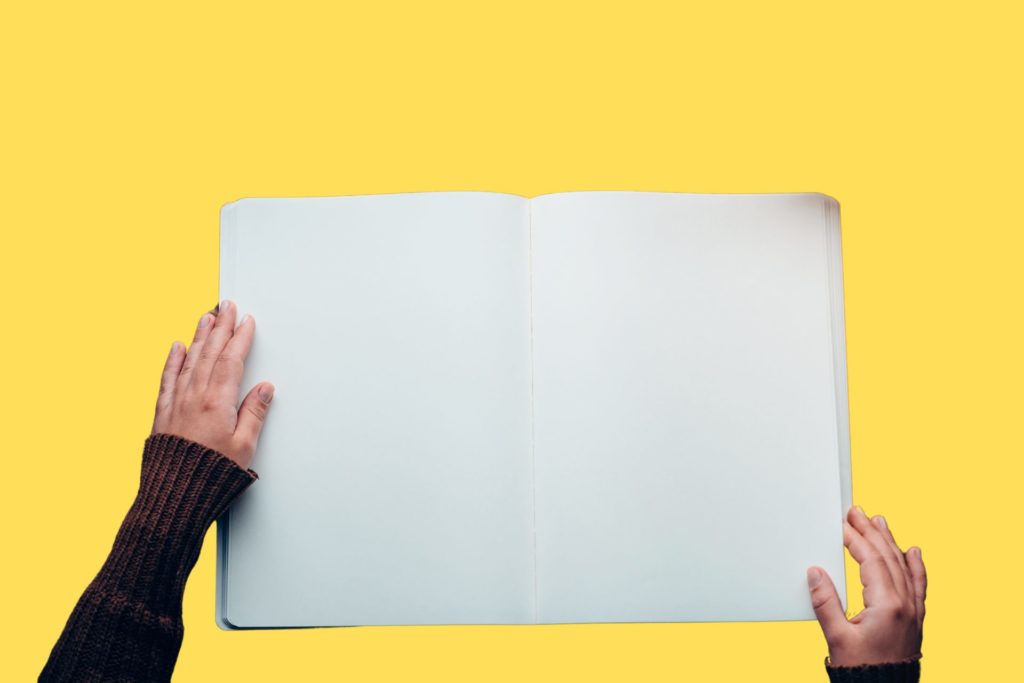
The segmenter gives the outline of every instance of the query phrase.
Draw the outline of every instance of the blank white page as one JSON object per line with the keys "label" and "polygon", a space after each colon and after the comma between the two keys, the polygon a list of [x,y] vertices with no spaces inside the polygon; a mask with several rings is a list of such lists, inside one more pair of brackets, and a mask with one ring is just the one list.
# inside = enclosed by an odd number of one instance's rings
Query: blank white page
{"label": "blank white page", "polygon": [[221,294],[257,319],[257,335],[246,369],[243,390],[264,379],[276,384],[275,399],[252,467],[261,477],[232,507],[226,524],[220,524],[218,618],[224,627],[517,622],[533,621],[534,605],[530,421],[528,201],[518,196],[482,193],[433,193],[353,197],[243,200],[226,206],[222,212]]}
{"label": "blank white page", "polygon": [[835,285],[839,243],[838,206],[824,195],[688,195],[645,193],[575,193],[542,196],[532,201],[532,263],[537,596],[539,622],[784,620],[813,618],[804,576],[812,563],[826,568],[845,597],[842,538],[841,416],[846,404],[837,399],[837,372],[845,389],[845,364],[837,357]]}

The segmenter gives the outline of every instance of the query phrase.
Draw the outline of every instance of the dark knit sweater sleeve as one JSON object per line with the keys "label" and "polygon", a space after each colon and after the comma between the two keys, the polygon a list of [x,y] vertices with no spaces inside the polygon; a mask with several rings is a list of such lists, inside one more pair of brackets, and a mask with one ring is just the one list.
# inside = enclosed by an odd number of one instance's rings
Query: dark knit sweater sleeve
{"label": "dark knit sweater sleeve", "polygon": [[851,667],[831,667],[827,657],[825,661],[830,683],[918,683],[920,675],[920,664],[919,660],[887,664],[866,665]]}
{"label": "dark knit sweater sleeve", "polygon": [[169,681],[183,639],[182,602],[186,580],[197,560],[205,533],[213,522],[258,476],[253,471],[244,469],[219,452],[182,437],[166,434],[153,434],[145,442],[138,493],[119,530],[106,561],[73,610],[41,674],[40,681]]}

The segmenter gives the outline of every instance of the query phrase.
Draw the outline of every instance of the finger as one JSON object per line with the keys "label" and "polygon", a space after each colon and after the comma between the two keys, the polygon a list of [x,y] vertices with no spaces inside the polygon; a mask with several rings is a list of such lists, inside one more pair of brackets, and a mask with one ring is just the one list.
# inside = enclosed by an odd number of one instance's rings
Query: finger
{"label": "finger", "polygon": [[879,532],[878,528],[874,525],[859,506],[853,506],[848,514],[849,523],[880,553],[892,577],[894,587],[901,598],[908,597],[906,581],[892,548]]}
{"label": "finger", "polygon": [[244,369],[244,364],[252,344],[255,328],[254,318],[247,314],[243,318],[222,352],[218,356],[211,375],[210,386],[221,392],[234,404],[237,400]]}
{"label": "finger", "polygon": [[239,410],[235,431],[235,437],[239,444],[240,449],[247,458],[251,458],[255,451],[262,428],[274,395],[274,386],[268,382],[261,382],[252,388],[243,400]]}
{"label": "finger", "polygon": [[879,604],[886,600],[893,600],[898,598],[893,582],[892,576],[884,559],[874,546],[867,541],[849,522],[844,522],[844,543],[853,557],[858,563],[861,582],[864,587],[864,603],[866,607]]}
{"label": "finger", "polygon": [[914,596],[914,591],[910,572],[903,552],[896,541],[884,517],[880,515],[876,515],[870,519],[882,537],[888,544],[893,552],[903,577],[907,596]]}
{"label": "finger", "polygon": [[837,591],[829,575],[822,569],[818,567],[810,567],[807,572],[807,580],[814,612],[828,643],[834,643],[844,629],[849,628]]}
{"label": "finger", "polygon": [[190,383],[196,366],[206,340],[209,334],[216,317],[210,313],[204,313],[199,320],[193,339],[186,356],[176,386],[181,386],[186,383]]}
{"label": "finger", "polygon": [[220,354],[232,336],[235,326],[236,308],[231,301],[225,300],[219,305],[219,312],[200,353],[190,383],[198,388],[205,388],[209,383],[213,368]]}
{"label": "finger", "polygon": [[916,612],[919,623],[923,621],[925,614],[925,604],[927,589],[927,576],[920,549],[916,547],[911,547],[906,554],[907,563],[912,577],[914,590]]}
{"label": "finger", "polygon": [[172,345],[163,368],[156,405],[154,421],[154,432],[162,422],[162,418],[167,414],[173,404],[173,396],[175,388],[185,357],[184,346],[176,340]]}

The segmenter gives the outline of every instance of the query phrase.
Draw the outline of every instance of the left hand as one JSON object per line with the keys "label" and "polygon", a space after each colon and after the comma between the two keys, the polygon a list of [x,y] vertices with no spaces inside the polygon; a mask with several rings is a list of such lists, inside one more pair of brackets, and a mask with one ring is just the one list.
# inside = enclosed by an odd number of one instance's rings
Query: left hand
{"label": "left hand", "polygon": [[221,453],[247,469],[255,453],[259,436],[274,393],[274,386],[268,382],[260,382],[249,391],[239,407],[237,399],[245,361],[254,337],[255,321],[247,314],[236,328],[237,307],[230,301],[224,301],[218,308],[200,317],[191,347],[186,351],[183,344],[174,341],[164,367],[157,401],[152,433],[166,433],[184,437]]}

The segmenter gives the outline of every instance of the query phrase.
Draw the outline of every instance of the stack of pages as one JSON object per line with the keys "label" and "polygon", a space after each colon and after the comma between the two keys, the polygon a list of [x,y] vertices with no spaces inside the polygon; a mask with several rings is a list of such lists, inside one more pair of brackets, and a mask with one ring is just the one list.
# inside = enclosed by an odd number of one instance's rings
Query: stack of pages
{"label": "stack of pages", "polygon": [[814,618],[804,578],[808,565],[825,567],[845,597],[842,515],[850,502],[850,464],[839,213],[837,202],[821,194],[721,195],[615,192],[564,193],[528,198],[507,194],[456,192],[319,198],[243,199],[222,210],[220,295],[255,317],[258,329],[241,388],[269,379],[278,389],[252,467],[261,475],[218,524],[217,617],[224,628],[410,624],[472,624],[788,620]]}

